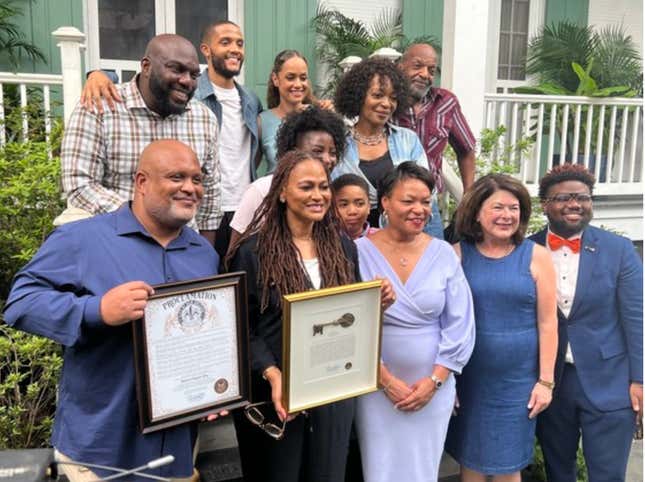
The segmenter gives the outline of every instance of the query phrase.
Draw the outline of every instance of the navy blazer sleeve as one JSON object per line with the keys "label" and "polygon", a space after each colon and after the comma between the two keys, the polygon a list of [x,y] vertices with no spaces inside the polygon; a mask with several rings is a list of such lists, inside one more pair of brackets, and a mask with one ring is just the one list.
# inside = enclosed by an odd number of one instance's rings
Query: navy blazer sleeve
{"label": "navy blazer sleeve", "polygon": [[631,241],[626,238],[620,238],[622,243],[620,254],[620,267],[616,290],[619,319],[624,332],[628,350],[630,369],[630,381],[639,383],[643,383],[643,266]]}

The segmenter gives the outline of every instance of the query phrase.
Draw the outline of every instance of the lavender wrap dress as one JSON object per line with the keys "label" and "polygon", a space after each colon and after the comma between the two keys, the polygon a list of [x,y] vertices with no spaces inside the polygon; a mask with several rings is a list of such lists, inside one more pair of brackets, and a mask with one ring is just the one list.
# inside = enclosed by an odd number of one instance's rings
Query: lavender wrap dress
{"label": "lavender wrap dress", "polygon": [[[365,237],[356,240],[362,279],[372,279],[376,276],[384,276],[390,280],[396,293],[396,302],[384,313],[382,344],[382,361],[394,375],[411,385],[423,377],[431,375],[435,364],[440,364],[459,374],[470,357],[475,342],[475,333],[472,296],[458,258],[449,243],[436,239],[431,240],[407,280],[404,284],[372,241]],[[361,451],[363,471],[366,482],[419,481],[428,482],[437,480],[440,460],[455,398],[455,378],[451,375],[423,409],[414,412],[397,410],[382,390],[358,398],[356,424]]]}

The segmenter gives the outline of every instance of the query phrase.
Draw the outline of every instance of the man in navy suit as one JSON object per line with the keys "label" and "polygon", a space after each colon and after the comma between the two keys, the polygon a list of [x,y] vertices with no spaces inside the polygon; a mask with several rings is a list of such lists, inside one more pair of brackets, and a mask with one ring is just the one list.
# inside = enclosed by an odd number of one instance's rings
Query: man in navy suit
{"label": "man in navy suit", "polygon": [[593,214],[592,193],[595,180],[592,174],[581,165],[566,164],[555,167],[540,180],[539,196],[548,221],[548,228],[530,238],[550,249],[556,270],[559,329],[559,342],[553,402],[537,419],[537,436],[544,451],[548,482],[576,482],[576,452],[582,434],[582,444],[590,482],[624,481],[631,442],[637,419],[642,420],[643,394],[643,315],[643,275],[642,264],[630,240],[601,229],[588,226]]}

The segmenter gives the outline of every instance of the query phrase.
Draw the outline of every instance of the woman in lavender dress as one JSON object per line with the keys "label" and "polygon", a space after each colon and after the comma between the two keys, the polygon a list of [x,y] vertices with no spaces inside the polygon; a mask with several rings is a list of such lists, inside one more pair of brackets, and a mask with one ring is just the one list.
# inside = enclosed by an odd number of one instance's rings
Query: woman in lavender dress
{"label": "woman in lavender dress", "polygon": [[449,244],[423,233],[423,229],[430,214],[433,180],[428,171],[412,162],[403,162],[383,179],[379,193],[379,200],[388,222],[384,229],[357,240],[360,271],[364,280],[378,275],[389,278],[395,290],[397,300],[384,314],[380,379],[383,390],[358,398],[356,419],[364,474],[366,482],[417,481],[436,481],[446,433],[455,398],[455,384],[453,372],[459,373],[470,357],[474,343],[474,327],[472,297],[458,258]]}

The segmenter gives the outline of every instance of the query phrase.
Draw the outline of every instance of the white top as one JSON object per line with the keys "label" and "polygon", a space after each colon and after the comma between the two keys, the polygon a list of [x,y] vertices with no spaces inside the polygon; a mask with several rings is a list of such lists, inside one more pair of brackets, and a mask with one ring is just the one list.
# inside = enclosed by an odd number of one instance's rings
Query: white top
{"label": "white top", "polygon": [[240,96],[237,88],[225,89],[212,84],[216,96],[222,107],[222,118],[219,141],[219,152],[221,176],[221,205],[223,211],[235,211],[245,191],[251,182],[250,159],[251,135],[244,122],[242,113]]}
{"label": "white top", "polygon": [[320,289],[321,281],[318,258],[309,259],[303,260],[303,265],[309,277],[314,289]]}
{"label": "white top", "polygon": [[[569,247],[564,246],[555,251],[551,250],[547,242],[546,244],[552,258],[554,265],[556,274],[557,294],[557,301],[558,307],[567,318],[570,313],[576,290],[580,257],[580,253],[573,253]],[[574,363],[573,356],[570,345],[568,342],[565,357],[565,361],[569,363]],[[573,240],[582,237],[580,233],[567,239]],[[547,234],[547,239],[550,232],[550,229]]]}
{"label": "white top", "polygon": [[272,182],[273,175],[271,174],[260,178],[250,184],[242,196],[235,213],[230,222],[230,227],[242,235],[250,223],[256,211],[268,193]]}

